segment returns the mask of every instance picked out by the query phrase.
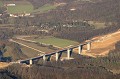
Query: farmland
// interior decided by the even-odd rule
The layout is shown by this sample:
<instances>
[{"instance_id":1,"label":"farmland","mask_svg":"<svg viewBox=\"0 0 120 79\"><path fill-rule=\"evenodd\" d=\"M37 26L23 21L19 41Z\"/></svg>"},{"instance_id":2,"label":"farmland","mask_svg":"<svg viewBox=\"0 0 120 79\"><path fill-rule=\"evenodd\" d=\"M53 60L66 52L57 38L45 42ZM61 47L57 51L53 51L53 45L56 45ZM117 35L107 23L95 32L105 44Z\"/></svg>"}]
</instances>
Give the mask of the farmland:
<instances>
[{"instance_id":1,"label":"farmland","mask_svg":"<svg viewBox=\"0 0 120 79\"><path fill-rule=\"evenodd\" d=\"M8 13L16 14L17 13L44 13L49 11L50 10L58 8L57 7L57 5L47 4L46 4L41 7L39 7L39 8L34 10L34 7L30 2L26 1L0 1L0 6L3 6L3 4L15 4L15 6L6 6Z\"/></svg>"},{"instance_id":2,"label":"farmland","mask_svg":"<svg viewBox=\"0 0 120 79\"><path fill-rule=\"evenodd\" d=\"M33 7L29 5L18 5L15 7L10 6L12 7L8 7L8 12L11 13L31 13L33 9Z\"/></svg>"},{"instance_id":3,"label":"farmland","mask_svg":"<svg viewBox=\"0 0 120 79\"><path fill-rule=\"evenodd\" d=\"M40 53L38 52L37 52L28 48L21 46L22 52L28 57L33 57L38 55ZM9 46L6 47L7 51L8 52L4 53L5 58L6 57L14 57L14 54L10 53L13 51L11 49L13 48ZM31 52L32 52L32 53L31 54Z\"/></svg>"},{"instance_id":4,"label":"farmland","mask_svg":"<svg viewBox=\"0 0 120 79\"><path fill-rule=\"evenodd\" d=\"M65 39L56 38L51 36L43 36L45 37L39 36L41 37L35 36L29 36L31 37L27 36L29 37L25 36L27 37L22 36L24 37L20 36L16 36L17 39L15 39L13 38L14 41L19 44L22 51L24 55L26 55L28 57L33 57L44 54L45 52L46 54L49 53L59 50L59 48L55 49L52 49L48 46L42 46L37 43L31 41L34 41L45 44L50 45L56 46L57 47L64 48L71 45L76 45L80 43L73 41ZM9 52L8 52L3 55L5 56L11 56ZM9 47L7 47L8 51L11 51ZM66 54L64 55L63 53L63 57L67 55ZM29 43L28 41L29 39Z\"/></svg>"},{"instance_id":5,"label":"farmland","mask_svg":"<svg viewBox=\"0 0 120 79\"><path fill-rule=\"evenodd\" d=\"M0 7L4 5L3 4L1 0L0 3Z\"/></svg>"},{"instance_id":6,"label":"farmland","mask_svg":"<svg viewBox=\"0 0 120 79\"><path fill-rule=\"evenodd\" d=\"M32 37L28 38L24 38L27 39L32 40L38 42L48 44L54 45L60 47L66 47L72 45L76 45L80 43L73 41L65 39L62 39L50 36L46 36L48 37L44 37L40 38L40 37L35 39L35 38Z\"/></svg>"},{"instance_id":7,"label":"farmland","mask_svg":"<svg viewBox=\"0 0 120 79\"><path fill-rule=\"evenodd\" d=\"M11 1L3 1L4 4L15 4L15 6L7 6L8 12L11 13L25 13L23 12L27 13L31 13L33 11L33 7L32 4L27 1L13 1L15 2Z\"/></svg>"},{"instance_id":8,"label":"farmland","mask_svg":"<svg viewBox=\"0 0 120 79\"><path fill-rule=\"evenodd\" d=\"M44 6L40 7L32 12L35 13L43 13L53 9L56 9L58 7L56 5L46 4Z\"/></svg>"},{"instance_id":9,"label":"farmland","mask_svg":"<svg viewBox=\"0 0 120 79\"><path fill-rule=\"evenodd\" d=\"M67 48L67 46L79 44L78 42L72 41L65 39L56 38L52 36L44 36L30 35L32 36L27 35L23 36L25 35L19 35L17 36L17 35L15 36L11 39L9 39L10 43L8 43L5 49L8 50L2 55L7 58L10 59L12 58L12 61L15 61L21 59L25 59L34 57L39 56L45 54L47 54L58 51L59 50L63 50L61 49ZM63 60L65 57L66 59L66 53L65 51L62 55ZM76 56L76 54L75 55L74 53L72 57Z\"/></svg>"},{"instance_id":10,"label":"farmland","mask_svg":"<svg viewBox=\"0 0 120 79\"><path fill-rule=\"evenodd\" d=\"M106 26L104 22L98 22L91 21L87 22L91 25L93 25L96 29L105 28Z\"/></svg>"}]
</instances>

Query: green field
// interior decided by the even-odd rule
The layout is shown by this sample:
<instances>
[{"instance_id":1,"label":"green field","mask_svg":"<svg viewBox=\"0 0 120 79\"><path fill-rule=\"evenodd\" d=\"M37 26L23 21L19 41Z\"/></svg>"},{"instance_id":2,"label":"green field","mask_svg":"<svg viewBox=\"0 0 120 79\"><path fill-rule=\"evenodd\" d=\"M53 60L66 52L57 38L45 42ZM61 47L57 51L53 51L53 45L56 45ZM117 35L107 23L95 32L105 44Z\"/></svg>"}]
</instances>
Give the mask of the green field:
<instances>
[{"instance_id":1,"label":"green field","mask_svg":"<svg viewBox=\"0 0 120 79\"><path fill-rule=\"evenodd\" d=\"M25 13L23 12L27 13L31 13L33 10L33 6L30 2L26 1L3 1L4 4L15 4L17 6L7 6L7 9L9 13L14 13L12 14L17 13Z\"/></svg>"},{"instance_id":2,"label":"green field","mask_svg":"<svg viewBox=\"0 0 120 79\"><path fill-rule=\"evenodd\" d=\"M105 26L105 22L100 22L90 21L88 22L91 26L92 24L95 28L96 29L104 28L108 26Z\"/></svg>"},{"instance_id":3,"label":"green field","mask_svg":"<svg viewBox=\"0 0 120 79\"><path fill-rule=\"evenodd\" d=\"M35 13L43 13L53 9L56 9L58 7L56 5L46 4L45 5L33 11Z\"/></svg>"},{"instance_id":4,"label":"green field","mask_svg":"<svg viewBox=\"0 0 120 79\"><path fill-rule=\"evenodd\" d=\"M39 55L41 53L36 51L35 51L26 47L22 46L21 51L22 49L22 52L30 58L30 57L34 57Z\"/></svg>"},{"instance_id":5,"label":"green field","mask_svg":"<svg viewBox=\"0 0 120 79\"><path fill-rule=\"evenodd\" d=\"M33 7L29 5L17 5L14 7L8 7L8 12L11 13L31 13L33 11Z\"/></svg>"},{"instance_id":6,"label":"green field","mask_svg":"<svg viewBox=\"0 0 120 79\"><path fill-rule=\"evenodd\" d=\"M44 13L49 11L50 10L55 9L58 7L56 5L48 4L46 4L41 7L39 7L39 8L34 10L34 7L30 2L26 1L0 1L0 6L3 6L3 4L14 4L17 6L7 6L8 13L14 13L12 14L21 13Z\"/></svg>"},{"instance_id":7,"label":"green field","mask_svg":"<svg viewBox=\"0 0 120 79\"><path fill-rule=\"evenodd\" d=\"M54 45L60 47L66 47L72 45L76 45L80 43L73 41L65 39L63 39L52 37L44 37L42 38L36 38L38 39L31 38L27 38L27 39L39 42L43 43L48 44Z\"/></svg>"},{"instance_id":8,"label":"green field","mask_svg":"<svg viewBox=\"0 0 120 79\"><path fill-rule=\"evenodd\" d=\"M3 6L3 3L4 2L0 1L0 7Z\"/></svg>"}]
</instances>

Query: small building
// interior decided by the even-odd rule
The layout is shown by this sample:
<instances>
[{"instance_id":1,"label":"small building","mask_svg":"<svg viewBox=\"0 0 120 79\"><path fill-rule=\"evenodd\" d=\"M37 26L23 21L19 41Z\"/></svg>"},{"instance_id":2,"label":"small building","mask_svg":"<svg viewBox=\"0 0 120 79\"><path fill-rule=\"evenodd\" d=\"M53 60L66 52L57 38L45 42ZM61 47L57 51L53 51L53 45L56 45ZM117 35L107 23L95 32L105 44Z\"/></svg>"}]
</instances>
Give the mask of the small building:
<instances>
[{"instance_id":1,"label":"small building","mask_svg":"<svg viewBox=\"0 0 120 79\"><path fill-rule=\"evenodd\" d=\"M18 17L18 16L14 14L10 14L10 17Z\"/></svg>"},{"instance_id":2,"label":"small building","mask_svg":"<svg viewBox=\"0 0 120 79\"><path fill-rule=\"evenodd\" d=\"M16 4L6 4L3 6L16 6Z\"/></svg>"},{"instance_id":3,"label":"small building","mask_svg":"<svg viewBox=\"0 0 120 79\"><path fill-rule=\"evenodd\" d=\"M26 13L26 14L23 15L25 16L30 16L30 13Z\"/></svg>"},{"instance_id":4,"label":"small building","mask_svg":"<svg viewBox=\"0 0 120 79\"><path fill-rule=\"evenodd\" d=\"M73 11L77 10L74 8L69 9L72 11Z\"/></svg>"}]
</instances>

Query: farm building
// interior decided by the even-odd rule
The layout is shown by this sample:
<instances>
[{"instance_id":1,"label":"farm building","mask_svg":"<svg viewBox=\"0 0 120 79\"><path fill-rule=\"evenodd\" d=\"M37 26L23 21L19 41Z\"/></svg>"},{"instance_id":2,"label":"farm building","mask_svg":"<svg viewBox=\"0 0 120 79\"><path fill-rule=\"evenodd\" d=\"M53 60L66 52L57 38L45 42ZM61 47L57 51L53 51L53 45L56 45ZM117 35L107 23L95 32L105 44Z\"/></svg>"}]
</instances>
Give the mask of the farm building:
<instances>
[{"instance_id":1,"label":"farm building","mask_svg":"<svg viewBox=\"0 0 120 79\"><path fill-rule=\"evenodd\" d=\"M16 4L6 4L3 6L16 6Z\"/></svg>"}]
</instances>

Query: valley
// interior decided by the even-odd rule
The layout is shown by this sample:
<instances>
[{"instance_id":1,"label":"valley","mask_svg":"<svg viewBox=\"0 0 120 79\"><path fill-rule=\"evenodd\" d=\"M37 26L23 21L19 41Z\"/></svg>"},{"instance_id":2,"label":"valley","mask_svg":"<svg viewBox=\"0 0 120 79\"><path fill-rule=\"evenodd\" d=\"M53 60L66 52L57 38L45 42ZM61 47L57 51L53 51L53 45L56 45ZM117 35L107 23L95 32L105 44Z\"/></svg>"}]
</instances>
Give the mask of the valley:
<instances>
[{"instance_id":1,"label":"valley","mask_svg":"<svg viewBox=\"0 0 120 79\"><path fill-rule=\"evenodd\" d=\"M120 0L0 0L0 79L119 79L120 77L120 4Z\"/></svg>"}]
</instances>

